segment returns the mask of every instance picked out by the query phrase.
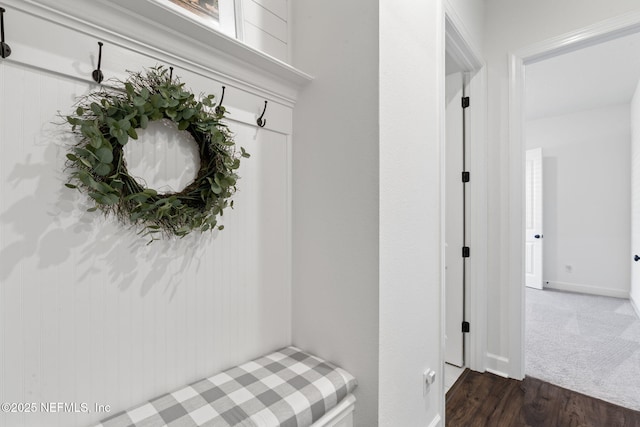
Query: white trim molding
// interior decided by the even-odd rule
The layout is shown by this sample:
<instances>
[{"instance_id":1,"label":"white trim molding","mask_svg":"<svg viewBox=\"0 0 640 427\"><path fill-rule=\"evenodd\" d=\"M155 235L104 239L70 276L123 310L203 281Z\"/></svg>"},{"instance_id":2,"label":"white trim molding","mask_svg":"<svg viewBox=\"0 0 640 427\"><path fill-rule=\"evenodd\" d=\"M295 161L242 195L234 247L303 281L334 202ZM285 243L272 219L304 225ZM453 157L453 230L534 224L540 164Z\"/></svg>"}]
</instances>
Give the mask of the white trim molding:
<instances>
[{"instance_id":1,"label":"white trim molding","mask_svg":"<svg viewBox=\"0 0 640 427\"><path fill-rule=\"evenodd\" d=\"M522 58L527 65L536 62L593 45L635 33L640 31L640 11L634 11L626 14L604 20L586 27L537 43L528 46L518 50L515 54Z\"/></svg>"},{"instance_id":2,"label":"white trim molding","mask_svg":"<svg viewBox=\"0 0 640 427\"><path fill-rule=\"evenodd\" d=\"M508 298L508 315L511 320L508 333L510 337L508 350L509 358L514 362L508 369L509 376L516 379L523 379L525 366L524 353L524 336L525 332L524 313L524 285L525 281L524 268L524 231L523 222L524 204L524 139L522 130L523 122L524 66L523 57L511 53L509 57L509 188L508 196L509 212L509 239L508 282L511 286Z\"/></svg>"},{"instance_id":3,"label":"white trim molding","mask_svg":"<svg viewBox=\"0 0 640 427\"><path fill-rule=\"evenodd\" d=\"M438 415L429 423L428 427L441 427L442 425L442 417L439 415Z\"/></svg>"},{"instance_id":4,"label":"white trim molding","mask_svg":"<svg viewBox=\"0 0 640 427\"><path fill-rule=\"evenodd\" d=\"M627 299L629 298L629 292L621 290L615 289L604 288L596 286L583 284L555 281L544 281L544 288L553 289L563 291L611 297Z\"/></svg>"},{"instance_id":5,"label":"white trim molding","mask_svg":"<svg viewBox=\"0 0 640 427\"><path fill-rule=\"evenodd\" d=\"M162 58L176 66L205 74L214 79L224 81L249 92L260 93L269 98L276 99L289 106L293 106L299 90L313 80L311 76L293 67L216 30L197 23L179 14L174 13L151 0L141 0L133 2L126 0L98 0L79 7L76 0L6 0L2 3L7 10L5 17L7 23L12 10L18 10L49 21L60 26L68 28L83 34L101 38L105 43L105 64L107 64L107 43L145 53L152 59ZM14 54L19 54L14 48Z\"/></svg>"},{"instance_id":6,"label":"white trim molding","mask_svg":"<svg viewBox=\"0 0 640 427\"><path fill-rule=\"evenodd\" d=\"M464 23L449 0L444 0L446 35L446 50L465 70L479 70L485 65L478 50L471 42L472 38Z\"/></svg>"},{"instance_id":7,"label":"white trim molding","mask_svg":"<svg viewBox=\"0 0 640 427\"><path fill-rule=\"evenodd\" d=\"M54 73L84 82L91 81L92 70L97 66L98 41L104 42L102 69L106 80L102 83L108 86L111 79L124 80L129 76L127 70L136 70L160 64L175 67L175 73L189 88L201 93L221 94L221 86L226 86L225 101L229 122L239 122L254 126L264 107L264 101L268 100L267 129L289 136L293 130L292 108L305 81L310 82L311 77L284 64L278 71L256 69L266 57L234 40L232 45L239 50L255 54L248 62L221 52L214 48L198 50L199 40L173 37L168 30L142 20L133 26L145 36L141 40L117 33L114 28L131 14L123 14L119 6L105 5L101 2L89 3L82 10L89 18L103 17L103 22L93 24L90 19L81 19L79 7L72 16L63 8L69 1L61 0L60 9L46 4L48 0L37 3L33 0L5 0L4 6L14 26L11 32L12 55L2 62L18 63L31 68ZM212 29L207 29L208 33L192 35L228 41L228 37ZM166 44L167 49L163 50L150 46L153 39L160 45ZM173 14L163 8L159 8L157 14ZM46 37L40 36L30 28L38 28ZM181 45L182 49L170 47L172 42Z\"/></svg>"},{"instance_id":8,"label":"white trim molding","mask_svg":"<svg viewBox=\"0 0 640 427\"><path fill-rule=\"evenodd\" d=\"M629 300L638 318L640 318L640 308L636 302L633 298L629 298Z\"/></svg>"},{"instance_id":9,"label":"white trim molding","mask_svg":"<svg viewBox=\"0 0 640 427\"><path fill-rule=\"evenodd\" d=\"M524 378L525 361L524 356L525 333L524 258L524 240L523 217L525 203L524 176L524 159L523 114L525 71L525 65L640 31L640 11L635 11L614 18L608 19L580 29L527 46L509 54L509 191L508 196L509 218L509 229L508 240L509 248L508 273L509 293L508 298L509 312L508 316L510 327L508 332L509 340L508 354L509 365L507 371L510 377L518 379Z\"/></svg>"},{"instance_id":10,"label":"white trim molding","mask_svg":"<svg viewBox=\"0 0 640 427\"><path fill-rule=\"evenodd\" d=\"M510 364L509 359L491 353L487 353L486 357L487 361L487 366L486 371L493 374L506 378L511 377L508 373Z\"/></svg>"}]
</instances>

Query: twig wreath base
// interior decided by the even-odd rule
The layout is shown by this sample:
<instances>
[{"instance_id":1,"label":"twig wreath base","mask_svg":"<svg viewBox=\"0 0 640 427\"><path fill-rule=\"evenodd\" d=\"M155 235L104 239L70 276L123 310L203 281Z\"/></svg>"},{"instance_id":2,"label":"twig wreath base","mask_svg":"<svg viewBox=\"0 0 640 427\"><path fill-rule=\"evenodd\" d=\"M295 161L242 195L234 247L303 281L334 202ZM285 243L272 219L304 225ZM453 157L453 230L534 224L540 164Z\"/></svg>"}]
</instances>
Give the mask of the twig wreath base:
<instances>
[{"instance_id":1,"label":"twig wreath base","mask_svg":"<svg viewBox=\"0 0 640 427\"><path fill-rule=\"evenodd\" d=\"M250 157L243 147L237 150L230 132L224 122L225 108L214 104L214 95L205 95L198 101L194 94L184 89L184 84L171 77L166 68L159 66L131 74L125 82L115 82L122 87L104 88L79 99L75 113L66 118L78 140L67 155L67 170L71 173L67 186L85 193L96 203L89 211L99 210L107 214L113 214L120 222L141 227L141 233L151 236L151 241L162 235L184 236L195 230L205 231L224 228L216 223L226 207L233 207L232 197L235 192L241 157ZM200 158L200 167L195 179L180 192L160 194L154 189L144 187L128 173L122 147L138 139L136 129L146 129L149 122L168 118L176 123L179 130L189 131L197 144Z\"/></svg>"}]
</instances>

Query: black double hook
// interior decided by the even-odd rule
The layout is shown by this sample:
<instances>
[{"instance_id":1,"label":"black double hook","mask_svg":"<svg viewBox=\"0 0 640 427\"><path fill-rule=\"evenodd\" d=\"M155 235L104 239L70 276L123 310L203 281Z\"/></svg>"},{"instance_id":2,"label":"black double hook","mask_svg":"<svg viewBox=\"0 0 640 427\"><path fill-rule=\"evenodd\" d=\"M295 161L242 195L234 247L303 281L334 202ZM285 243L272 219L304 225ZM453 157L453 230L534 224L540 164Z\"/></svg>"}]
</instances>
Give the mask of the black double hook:
<instances>
[{"instance_id":1,"label":"black double hook","mask_svg":"<svg viewBox=\"0 0 640 427\"><path fill-rule=\"evenodd\" d=\"M215 108L215 113L218 115L224 114L224 110L222 104L224 99L225 91L225 86L222 86L222 94L220 100L218 104Z\"/></svg>"},{"instance_id":2,"label":"black double hook","mask_svg":"<svg viewBox=\"0 0 640 427\"><path fill-rule=\"evenodd\" d=\"M169 68L170 72L169 77L169 82L172 82L173 71L174 67L170 66Z\"/></svg>"},{"instance_id":3,"label":"black double hook","mask_svg":"<svg viewBox=\"0 0 640 427\"><path fill-rule=\"evenodd\" d=\"M266 124L266 119L263 119L264 116L266 111L267 105L267 101L265 100L264 104L264 108L262 113L258 119L257 120L257 125L260 127L264 127Z\"/></svg>"},{"instance_id":4,"label":"black double hook","mask_svg":"<svg viewBox=\"0 0 640 427\"><path fill-rule=\"evenodd\" d=\"M9 45L5 43L4 24L4 15L5 9L0 6L0 57L4 59L5 58L9 57L11 53L11 49Z\"/></svg>"},{"instance_id":5,"label":"black double hook","mask_svg":"<svg viewBox=\"0 0 640 427\"><path fill-rule=\"evenodd\" d=\"M104 80L104 76L101 70L101 66L102 48L103 44L102 42L98 42L99 48L99 53L97 69L93 71L92 76L94 81L98 83L100 83Z\"/></svg>"}]
</instances>

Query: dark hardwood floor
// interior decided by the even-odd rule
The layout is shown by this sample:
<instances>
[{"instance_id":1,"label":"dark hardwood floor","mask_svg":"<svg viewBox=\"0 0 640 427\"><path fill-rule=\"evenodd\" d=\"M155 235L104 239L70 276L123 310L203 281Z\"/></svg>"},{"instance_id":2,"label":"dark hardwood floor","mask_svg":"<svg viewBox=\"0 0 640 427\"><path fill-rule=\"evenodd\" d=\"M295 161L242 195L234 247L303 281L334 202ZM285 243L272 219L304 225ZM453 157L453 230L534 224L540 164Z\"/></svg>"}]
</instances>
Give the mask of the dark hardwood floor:
<instances>
[{"instance_id":1,"label":"dark hardwood floor","mask_svg":"<svg viewBox=\"0 0 640 427\"><path fill-rule=\"evenodd\" d=\"M520 427L524 426L539 427L640 427L640 412L635 411L565 389L534 378L527 377L522 381L508 379L488 373L479 373L466 370L446 395L446 427L453 427Z\"/></svg>"}]
</instances>

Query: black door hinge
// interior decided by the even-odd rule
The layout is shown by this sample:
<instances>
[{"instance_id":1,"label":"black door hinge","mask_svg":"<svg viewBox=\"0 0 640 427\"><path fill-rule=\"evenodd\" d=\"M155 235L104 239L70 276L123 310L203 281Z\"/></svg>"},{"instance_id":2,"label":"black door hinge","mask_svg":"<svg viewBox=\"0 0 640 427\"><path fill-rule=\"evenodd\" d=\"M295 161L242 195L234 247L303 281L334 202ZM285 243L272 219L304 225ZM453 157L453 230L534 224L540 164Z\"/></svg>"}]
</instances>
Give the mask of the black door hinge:
<instances>
[{"instance_id":1,"label":"black door hinge","mask_svg":"<svg viewBox=\"0 0 640 427\"><path fill-rule=\"evenodd\" d=\"M466 246L465 245L462 249L462 257L465 258L469 257L470 255L470 248Z\"/></svg>"},{"instance_id":2,"label":"black door hinge","mask_svg":"<svg viewBox=\"0 0 640 427\"><path fill-rule=\"evenodd\" d=\"M462 173L462 182L465 183L470 182L470 172L465 171L463 172Z\"/></svg>"},{"instance_id":3,"label":"black door hinge","mask_svg":"<svg viewBox=\"0 0 640 427\"><path fill-rule=\"evenodd\" d=\"M462 107L463 109L469 107L470 103L470 98L468 97L462 97Z\"/></svg>"},{"instance_id":4,"label":"black door hinge","mask_svg":"<svg viewBox=\"0 0 640 427\"><path fill-rule=\"evenodd\" d=\"M467 321L463 321L462 324L462 332L465 333L469 333L470 331L470 323Z\"/></svg>"}]
</instances>

